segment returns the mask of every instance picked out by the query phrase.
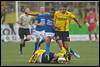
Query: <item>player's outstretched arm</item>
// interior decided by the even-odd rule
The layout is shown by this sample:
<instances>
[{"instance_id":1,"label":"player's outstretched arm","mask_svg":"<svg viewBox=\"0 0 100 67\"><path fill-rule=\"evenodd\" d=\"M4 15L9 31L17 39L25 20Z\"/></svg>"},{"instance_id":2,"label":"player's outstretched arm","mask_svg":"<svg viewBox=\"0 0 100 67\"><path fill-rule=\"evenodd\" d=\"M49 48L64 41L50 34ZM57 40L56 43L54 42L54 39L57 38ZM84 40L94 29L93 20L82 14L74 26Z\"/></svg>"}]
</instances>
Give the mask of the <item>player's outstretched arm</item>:
<instances>
[{"instance_id":1,"label":"player's outstretched arm","mask_svg":"<svg viewBox=\"0 0 100 67\"><path fill-rule=\"evenodd\" d=\"M83 26L75 19L77 18L73 18L76 23L77 23L80 28Z\"/></svg>"}]
</instances>

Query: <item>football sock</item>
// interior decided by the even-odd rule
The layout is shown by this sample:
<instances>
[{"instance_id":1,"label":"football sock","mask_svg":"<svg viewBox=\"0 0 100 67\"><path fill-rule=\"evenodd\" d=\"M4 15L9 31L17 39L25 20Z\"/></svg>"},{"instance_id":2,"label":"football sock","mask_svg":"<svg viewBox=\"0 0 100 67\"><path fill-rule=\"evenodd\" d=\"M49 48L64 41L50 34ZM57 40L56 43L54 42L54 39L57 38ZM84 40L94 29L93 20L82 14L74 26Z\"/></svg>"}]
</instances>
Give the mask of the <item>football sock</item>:
<instances>
[{"instance_id":1,"label":"football sock","mask_svg":"<svg viewBox=\"0 0 100 67\"><path fill-rule=\"evenodd\" d=\"M22 44L20 44L20 54L22 54Z\"/></svg>"},{"instance_id":2,"label":"football sock","mask_svg":"<svg viewBox=\"0 0 100 67\"><path fill-rule=\"evenodd\" d=\"M39 48L40 46L44 41L45 40L41 40L38 45Z\"/></svg>"},{"instance_id":3,"label":"football sock","mask_svg":"<svg viewBox=\"0 0 100 67\"><path fill-rule=\"evenodd\" d=\"M38 43L35 43L35 47L34 50L35 52L38 48Z\"/></svg>"},{"instance_id":4,"label":"football sock","mask_svg":"<svg viewBox=\"0 0 100 67\"><path fill-rule=\"evenodd\" d=\"M46 54L49 55L50 49L49 43L48 45L46 42Z\"/></svg>"},{"instance_id":5,"label":"football sock","mask_svg":"<svg viewBox=\"0 0 100 67\"><path fill-rule=\"evenodd\" d=\"M70 48L70 52L74 55L74 51Z\"/></svg>"}]
</instances>

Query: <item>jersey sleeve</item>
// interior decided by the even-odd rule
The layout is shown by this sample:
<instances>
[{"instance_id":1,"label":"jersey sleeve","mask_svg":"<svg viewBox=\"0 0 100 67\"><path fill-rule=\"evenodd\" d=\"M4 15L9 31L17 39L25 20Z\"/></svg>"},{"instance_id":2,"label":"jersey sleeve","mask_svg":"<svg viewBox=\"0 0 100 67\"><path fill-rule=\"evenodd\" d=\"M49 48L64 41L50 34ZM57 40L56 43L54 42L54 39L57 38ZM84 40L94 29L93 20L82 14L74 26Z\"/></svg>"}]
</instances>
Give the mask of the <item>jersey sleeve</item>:
<instances>
[{"instance_id":1,"label":"jersey sleeve","mask_svg":"<svg viewBox=\"0 0 100 67\"><path fill-rule=\"evenodd\" d=\"M39 17L38 15L36 18L35 16L35 23L39 23L40 22Z\"/></svg>"},{"instance_id":2,"label":"jersey sleeve","mask_svg":"<svg viewBox=\"0 0 100 67\"><path fill-rule=\"evenodd\" d=\"M75 18L75 15L70 12L68 12L70 17L71 18Z\"/></svg>"},{"instance_id":3,"label":"jersey sleeve","mask_svg":"<svg viewBox=\"0 0 100 67\"><path fill-rule=\"evenodd\" d=\"M54 15L54 23L56 20L57 12L55 12Z\"/></svg>"}]
</instances>

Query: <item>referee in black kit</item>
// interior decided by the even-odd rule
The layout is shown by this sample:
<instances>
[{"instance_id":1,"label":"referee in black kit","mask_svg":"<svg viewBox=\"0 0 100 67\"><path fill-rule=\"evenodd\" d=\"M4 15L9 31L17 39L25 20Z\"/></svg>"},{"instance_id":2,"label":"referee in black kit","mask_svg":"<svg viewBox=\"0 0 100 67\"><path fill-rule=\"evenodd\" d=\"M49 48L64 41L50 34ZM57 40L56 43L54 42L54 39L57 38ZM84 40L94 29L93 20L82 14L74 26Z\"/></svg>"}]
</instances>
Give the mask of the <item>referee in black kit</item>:
<instances>
[{"instance_id":1,"label":"referee in black kit","mask_svg":"<svg viewBox=\"0 0 100 67\"><path fill-rule=\"evenodd\" d=\"M21 14L17 23L19 24L19 31L18 29L20 40L21 38L20 49L20 54L23 54L22 48L25 47L25 41L29 41L30 39L30 25L32 25L32 16L28 15L30 13L30 9L29 8L25 8L25 12L22 14ZM23 37L26 36L26 38Z\"/></svg>"}]
</instances>

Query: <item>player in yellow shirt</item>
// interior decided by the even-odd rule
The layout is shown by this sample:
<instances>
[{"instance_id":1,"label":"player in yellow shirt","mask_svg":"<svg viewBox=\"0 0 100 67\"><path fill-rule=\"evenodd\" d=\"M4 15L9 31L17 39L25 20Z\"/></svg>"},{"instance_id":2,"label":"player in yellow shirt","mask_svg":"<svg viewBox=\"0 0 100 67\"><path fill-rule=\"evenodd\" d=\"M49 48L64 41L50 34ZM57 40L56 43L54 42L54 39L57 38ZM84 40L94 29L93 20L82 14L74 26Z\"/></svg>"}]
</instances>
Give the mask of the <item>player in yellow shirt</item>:
<instances>
[{"instance_id":1,"label":"player in yellow shirt","mask_svg":"<svg viewBox=\"0 0 100 67\"><path fill-rule=\"evenodd\" d=\"M81 27L80 23L76 20L75 16L70 12L66 11L66 7L62 6L61 8L60 6L60 10L56 11L54 15L54 21L55 31L55 35L56 41L59 45L60 48L63 46L68 52L72 52L74 56L74 51L73 53L72 49L67 49L69 48L68 43L70 41L69 34L69 20L70 18L74 20L78 25L80 27L81 29ZM77 57L79 57L78 55ZM76 55L76 54L75 53L75 55ZM69 58L70 60L70 57Z\"/></svg>"}]
</instances>

